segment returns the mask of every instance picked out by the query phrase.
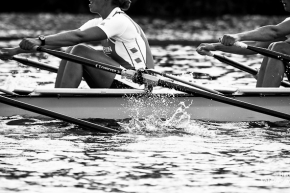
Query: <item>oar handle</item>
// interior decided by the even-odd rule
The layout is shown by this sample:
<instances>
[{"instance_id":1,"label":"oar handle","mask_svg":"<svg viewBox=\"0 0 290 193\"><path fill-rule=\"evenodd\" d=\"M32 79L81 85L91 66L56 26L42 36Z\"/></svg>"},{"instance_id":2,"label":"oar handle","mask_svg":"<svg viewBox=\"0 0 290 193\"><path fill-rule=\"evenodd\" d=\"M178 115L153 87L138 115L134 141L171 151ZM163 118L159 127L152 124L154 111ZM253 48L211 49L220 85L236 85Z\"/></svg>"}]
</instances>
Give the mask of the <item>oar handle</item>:
<instances>
[{"instance_id":1,"label":"oar handle","mask_svg":"<svg viewBox=\"0 0 290 193\"><path fill-rule=\"evenodd\" d=\"M235 46L240 48L247 49L248 47L248 45L242 42L235 42L234 45Z\"/></svg>"},{"instance_id":2,"label":"oar handle","mask_svg":"<svg viewBox=\"0 0 290 193\"><path fill-rule=\"evenodd\" d=\"M34 46L32 49L32 50L37 51L41 51L41 46Z\"/></svg>"},{"instance_id":3,"label":"oar handle","mask_svg":"<svg viewBox=\"0 0 290 193\"><path fill-rule=\"evenodd\" d=\"M210 51L204 50L202 50L203 53L208 56L213 57L214 54Z\"/></svg>"}]
</instances>

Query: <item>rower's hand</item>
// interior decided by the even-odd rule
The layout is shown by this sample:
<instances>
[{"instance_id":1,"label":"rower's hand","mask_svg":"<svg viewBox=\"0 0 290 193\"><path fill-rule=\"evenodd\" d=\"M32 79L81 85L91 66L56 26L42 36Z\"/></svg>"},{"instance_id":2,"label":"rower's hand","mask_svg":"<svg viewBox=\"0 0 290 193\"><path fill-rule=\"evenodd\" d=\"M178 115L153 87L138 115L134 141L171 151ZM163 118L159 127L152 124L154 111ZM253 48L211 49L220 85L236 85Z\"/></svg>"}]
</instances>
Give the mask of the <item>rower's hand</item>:
<instances>
[{"instance_id":1,"label":"rower's hand","mask_svg":"<svg viewBox=\"0 0 290 193\"><path fill-rule=\"evenodd\" d=\"M21 49L30 51L34 49L33 48L36 46L40 46L41 45L41 41L37 39L33 38L24 38L20 43L19 45Z\"/></svg>"},{"instance_id":2,"label":"rower's hand","mask_svg":"<svg viewBox=\"0 0 290 193\"><path fill-rule=\"evenodd\" d=\"M233 46L235 42L240 41L240 39L238 35L234 34L226 34L221 38L219 38L220 43L226 46Z\"/></svg>"},{"instance_id":3,"label":"rower's hand","mask_svg":"<svg viewBox=\"0 0 290 193\"><path fill-rule=\"evenodd\" d=\"M203 43L199 45L196 50L198 54L199 53L201 55L209 55L210 51L216 51L216 50L213 44L207 43Z\"/></svg>"},{"instance_id":4,"label":"rower's hand","mask_svg":"<svg viewBox=\"0 0 290 193\"><path fill-rule=\"evenodd\" d=\"M17 54L17 53L16 49L12 48L3 48L1 49L0 50L0 59L3 60L8 60L12 59L13 56Z\"/></svg>"}]
</instances>

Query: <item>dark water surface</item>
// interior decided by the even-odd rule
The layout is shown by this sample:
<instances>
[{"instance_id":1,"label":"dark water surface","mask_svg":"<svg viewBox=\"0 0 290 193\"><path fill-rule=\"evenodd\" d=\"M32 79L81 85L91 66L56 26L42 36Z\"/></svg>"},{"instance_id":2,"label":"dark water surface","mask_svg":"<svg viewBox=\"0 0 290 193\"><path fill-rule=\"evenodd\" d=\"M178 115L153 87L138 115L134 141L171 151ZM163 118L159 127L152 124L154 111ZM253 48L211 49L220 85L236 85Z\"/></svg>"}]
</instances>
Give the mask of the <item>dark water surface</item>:
<instances>
[{"instance_id":1,"label":"dark water surface","mask_svg":"<svg viewBox=\"0 0 290 193\"><path fill-rule=\"evenodd\" d=\"M162 127L151 117L146 119L142 122L127 120L117 120L107 123L96 120L99 124L106 124L113 128L123 128L129 132L116 135L110 134L102 134L84 130L70 124L55 120L26 119L22 117L14 117L0 117L0 192L120 192L197 192L290 192L290 186L290 131L288 122L273 123L263 122L218 123L192 120L188 121L180 120ZM193 78L196 83L212 87L216 86L233 87L240 86L255 87L255 80L249 75L219 62L214 59L197 55L194 47L173 45L165 47L154 46L152 50L157 64L156 70L176 74L183 74L183 77L189 80ZM53 87L55 74L17 64L13 61L6 62L0 61L0 88L10 88L23 86L32 88L36 86ZM259 67L261 56L253 56L245 57L227 54L230 58L255 68ZM49 56L40 55L41 61L57 66L59 59ZM144 121L151 127L142 127ZM18 42L5 42L7 44L14 45ZM86 83L80 86L86 88Z\"/></svg>"}]
</instances>

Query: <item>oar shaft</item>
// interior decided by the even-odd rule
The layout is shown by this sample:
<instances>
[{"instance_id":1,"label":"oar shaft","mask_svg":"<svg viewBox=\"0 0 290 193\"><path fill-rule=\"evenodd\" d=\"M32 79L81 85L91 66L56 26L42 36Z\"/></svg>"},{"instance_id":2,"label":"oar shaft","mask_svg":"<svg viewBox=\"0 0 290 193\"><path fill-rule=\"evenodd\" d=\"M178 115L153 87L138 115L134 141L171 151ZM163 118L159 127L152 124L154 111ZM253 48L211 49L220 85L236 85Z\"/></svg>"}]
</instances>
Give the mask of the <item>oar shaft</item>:
<instances>
[{"instance_id":1,"label":"oar shaft","mask_svg":"<svg viewBox=\"0 0 290 193\"><path fill-rule=\"evenodd\" d=\"M290 62L290 56L285 54L270 50L263 48L252 46L247 46L247 49L254 51L261 54L265 56L272 57L272 58L287 62Z\"/></svg>"},{"instance_id":2,"label":"oar shaft","mask_svg":"<svg viewBox=\"0 0 290 193\"><path fill-rule=\"evenodd\" d=\"M191 86L207 91L213 93L220 95L224 95L223 94L215 90L204 87L190 82L188 82L179 78L175 76L170 75L163 73L158 72L154 70L148 69L147 71L160 75L164 77L166 77L177 81L185 84Z\"/></svg>"},{"instance_id":3,"label":"oar shaft","mask_svg":"<svg viewBox=\"0 0 290 193\"><path fill-rule=\"evenodd\" d=\"M3 89L0 88L0 92L2 92L6 94L13 95L19 95L15 93L7 90Z\"/></svg>"},{"instance_id":4,"label":"oar shaft","mask_svg":"<svg viewBox=\"0 0 290 193\"><path fill-rule=\"evenodd\" d=\"M69 60L69 61L78 63L100 69L113 73L121 75L122 71L122 69L118 67L117 67L107 64L97 61L92 60L82 57L58 51L48 49L41 47L37 47L36 50L38 51L47 53L65 60Z\"/></svg>"},{"instance_id":5,"label":"oar shaft","mask_svg":"<svg viewBox=\"0 0 290 193\"><path fill-rule=\"evenodd\" d=\"M257 70L250 67L237 62L230 59L224 56L219 55L215 54L214 53L213 57L220 61L237 68L241 70L249 73L255 76L255 74L256 76L258 72ZM288 87L290 87L290 83L285 81L282 81L281 84L281 86Z\"/></svg>"},{"instance_id":6,"label":"oar shaft","mask_svg":"<svg viewBox=\"0 0 290 193\"><path fill-rule=\"evenodd\" d=\"M117 131L106 127L95 124L89 122L74 118L58 113L48 110L35 106L19 101L5 97L0 95L0 102L5 104L19 108L26 110L43 115L53 118L65 121L71 123L87 128L96 130L102 132L117 132Z\"/></svg>"},{"instance_id":7,"label":"oar shaft","mask_svg":"<svg viewBox=\"0 0 290 193\"><path fill-rule=\"evenodd\" d=\"M20 63L30 66L44 70L46 70L50 72L56 73L58 72L58 68L44 64L44 63L39 62L29 59L17 56L13 56L13 58L12 59Z\"/></svg>"},{"instance_id":8,"label":"oar shaft","mask_svg":"<svg viewBox=\"0 0 290 193\"><path fill-rule=\"evenodd\" d=\"M268 57L272 57L272 58L287 62L290 62L290 55L289 55L282 53L274 51L264 48L248 45L242 42L236 42L234 45L238 47L251 50L255 52L263 55Z\"/></svg>"},{"instance_id":9,"label":"oar shaft","mask_svg":"<svg viewBox=\"0 0 290 193\"><path fill-rule=\"evenodd\" d=\"M259 106L242 101L223 96L201 90L199 89L191 88L171 82L163 80L159 80L158 82L158 86L161 86L169 88L173 88L177 90L189 93L198 95L208 99L213 100L235 106L250 110L269 115L283 119L288 120L290 120L290 115L288 114L269 109Z\"/></svg>"},{"instance_id":10,"label":"oar shaft","mask_svg":"<svg viewBox=\"0 0 290 193\"><path fill-rule=\"evenodd\" d=\"M227 58L225 56L214 54L213 57L220 61L230 65L241 70L249 73L253 75L257 75L258 71L257 70L250 67L237 62Z\"/></svg>"}]
</instances>

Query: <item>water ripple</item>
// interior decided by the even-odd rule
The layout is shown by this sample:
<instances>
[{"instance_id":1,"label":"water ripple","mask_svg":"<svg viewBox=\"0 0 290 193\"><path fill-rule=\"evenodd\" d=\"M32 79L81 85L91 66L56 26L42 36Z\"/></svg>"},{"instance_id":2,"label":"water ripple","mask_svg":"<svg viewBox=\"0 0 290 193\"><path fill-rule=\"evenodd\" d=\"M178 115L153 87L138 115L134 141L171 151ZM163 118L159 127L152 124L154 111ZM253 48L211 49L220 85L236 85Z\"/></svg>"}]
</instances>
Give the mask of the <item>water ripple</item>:
<instances>
[{"instance_id":1,"label":"water ripple","mask_svg":"<svg viewBox=\"0 0 290 193\"><path fill-rule=\"evenodd\" d=\"M99 120L89 120L101 124L105 124L111 128L127 130L127 133L117 134L103 134L81 129L76 126L56 120L33 119L16 116L12 117L0 117L0 192L93 192L126 192L130 193L161 192L265 192L289 192L290 175L289 171L290 155L289 141L290 131L288 122L254 122L222 123L188 119L184 110L188 104L180 104L170 115L161 119L156 116L142 117L142 105L148 105L139 98L139 102L132 98L132 105L128 107L132 109L132 120L115 120L110 122ZM157 64L157 70L177 74L187 79L209 86L221 85L226 86L255 86L255 80L250 76L233 68L219 62L212 58L202 57L194 53L194 46L176 46L152 47L154 58ZM0 76L0 86L13 87L12 83L20 83L24 85L52 87L55 75L29 67L22 67L12 61L8 63L0 62L1 71ZM229 55L233 59L242 62L248 62L250 66L257 67L261 56L251 57L240 57ZM166 99L161 97L152 99L149 105L156 106L166 105ZM41 56L42 61L58 62L56 58L50 57L46 58ZM161 109L154 109L155 115L168 114ZM11 84L5 82L9 76Z\"/></svg>"}]
</instances>

